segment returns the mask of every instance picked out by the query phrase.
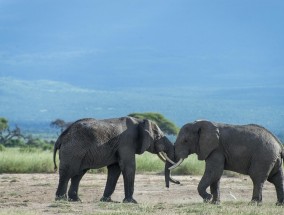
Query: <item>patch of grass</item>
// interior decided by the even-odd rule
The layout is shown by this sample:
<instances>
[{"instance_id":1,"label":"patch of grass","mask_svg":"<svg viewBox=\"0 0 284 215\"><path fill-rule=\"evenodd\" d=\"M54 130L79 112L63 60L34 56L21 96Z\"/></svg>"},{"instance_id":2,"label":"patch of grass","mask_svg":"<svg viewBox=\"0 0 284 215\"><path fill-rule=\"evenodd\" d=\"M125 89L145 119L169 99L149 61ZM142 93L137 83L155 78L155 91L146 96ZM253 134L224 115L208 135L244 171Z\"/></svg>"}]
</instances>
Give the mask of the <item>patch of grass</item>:
<instances>
[{"instance_id":1,"label":"patch of grass","mask_svg":"<svg viewBox=\"0 0 284 215\"><path fill-rule=\"evenodd\" d=\"M144 154L136 156L136 162L137 172L163 172L164 170L164 163L157 157L159 156L146 152ZM204 161L200 161L198 160L196 155L191 155L186 159L185 159L183 163L178 167L174 170L171 172L175 175L202 175L204 172L205 167L205 163Z\"/></svg>"},{"instance_id":2,"label":"patch of grass","mask_svg":"<svg viewBox=\"0 0 284 215\"><path fill-rule=\"evenodd\" d=\"M53 169L52 154L50 151L34 150L22 150L18 148L6 148L6 150L0 152L0 173L49 173L53 172Z\"/></svg>"},{"instance_id":3,"label":"patch of grass","mask_svg":"<svg viewBox=\"0 0 284 215\"><path fill-rule=\"evenodd\" d=\"M203 175L205 168L205 161L200 161L197 159L197 155L193 154L195 155L191 155L186 159L185 159L181 165L172 171L173 174L178 175Z\"/></svg>"},{"instance_id":4,"label":"patch of grass","mask_svg":"<svg viewBox=\"0 0 284 215\"><path fill-rule=\"evenodd\" d=\"M283 207L275 206L275 205L271 203L263 204L262 206L250 205L246 202L235 201L233 202L224 202L220 204L222 205L213 205L208 203L206 204L202 203L184 204L178 205L175 210L175 213L180 214L206 214L210 215L221 214L240 215L238 214L245 215L253 215L264 214L262 215L271 214L283 214Z\"/></svg>"},{"instance_id":5,"label":"patch of grass","mask_svg":"<svg viewBox=\"0 0 284 215\"><path fill-rule=\"evenodd\" d=\"M3 173L52 173L54 168L53 163L53 156L51 151L44 151L40 149L30 148L21 149L17 148L6 148L6 151L0 151L0 174ZM163 173L164 169L164 163L157 157L159 156L146 152L141 155L136 155L136 172L139 173L150 172ZM184 161L182 165L174 170L172 174L182 174L199 175L203 174L204 170L204 161L198 161L196 155L192 155ZM106 173L108 168L104 167L99 169L93 170L88 171L94 173ZM59 163L58 156L57 158L57 166Z\"/></svg>"},{"instance_id":6,"label":"patch of grass","mask_svg":"<svg viewBox=\"0 0 284 215\"><path fill-rule=\"evenodd\" d=\"M140 173L145 172L155 172L159 173L164 171L164 163L160 160L158 156L147 152L144 153L144 154L136 156L136 172Z\"/></svg>"}]
</instances>

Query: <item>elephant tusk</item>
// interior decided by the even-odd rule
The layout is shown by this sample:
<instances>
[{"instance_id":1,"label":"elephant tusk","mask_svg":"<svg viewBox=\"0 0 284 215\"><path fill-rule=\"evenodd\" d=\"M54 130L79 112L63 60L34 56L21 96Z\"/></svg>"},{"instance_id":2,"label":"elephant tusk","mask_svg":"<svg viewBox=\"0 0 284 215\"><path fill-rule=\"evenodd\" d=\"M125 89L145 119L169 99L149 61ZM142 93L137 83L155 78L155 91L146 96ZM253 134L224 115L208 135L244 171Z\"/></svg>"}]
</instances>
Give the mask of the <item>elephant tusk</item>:
<instances>
[{"instance_id":1,"label":"elephant tusk","mask_svg":"<svg viewBox=\"0 0 284 215\"><path fill-rule=\"evenodd\" d=\"M166 160L161 153L160 151L158 154L158 156L165 164Z\"/></svg>"},{"instance_id":2,"label":"elephant tusk","mask_svg":"<svg viewBox=\"0 0 284 215\"><path fill-rule=\"evenodd\" d=\"M174 162L169 158L165 152L161 152L161 153L165 159L169 162L174 165L176 163Z\"/></svg>"},{"instance_id":3,"label":"elephant tusk","mask_svg":"<svg viewBox=\"0 0 284 215\"><path fill-rule=\"evenodd\" d=\"M178 163L175 164L168 169L171 170L172 170L179 166L183 161L184 159L181 158L178 162Z\"/></svg>"}]
</instances>

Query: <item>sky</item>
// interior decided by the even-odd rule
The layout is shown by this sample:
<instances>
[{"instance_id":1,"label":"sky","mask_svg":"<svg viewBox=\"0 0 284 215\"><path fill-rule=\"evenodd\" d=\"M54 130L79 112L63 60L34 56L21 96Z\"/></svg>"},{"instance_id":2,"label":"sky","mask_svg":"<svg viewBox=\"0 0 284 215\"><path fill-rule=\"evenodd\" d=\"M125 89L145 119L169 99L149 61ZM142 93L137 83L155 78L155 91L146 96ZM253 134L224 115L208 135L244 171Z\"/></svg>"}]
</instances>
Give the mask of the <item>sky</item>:
<instances>
[{"instance_id":1,"label":"sky","mask_svg":"<svg viewBox=\"0 0 284 215\"><path fill-rule=\"evenodd\" d=\"M59 81L86 88L99 89L166 87L181 87L192 86L201 88L216 87L282 86L284 78L284 1L280 0L143 0L86 0L82 1L68 0L0 0L0 76L24 80L46 80Z\"/></svg>"}]
</instances>

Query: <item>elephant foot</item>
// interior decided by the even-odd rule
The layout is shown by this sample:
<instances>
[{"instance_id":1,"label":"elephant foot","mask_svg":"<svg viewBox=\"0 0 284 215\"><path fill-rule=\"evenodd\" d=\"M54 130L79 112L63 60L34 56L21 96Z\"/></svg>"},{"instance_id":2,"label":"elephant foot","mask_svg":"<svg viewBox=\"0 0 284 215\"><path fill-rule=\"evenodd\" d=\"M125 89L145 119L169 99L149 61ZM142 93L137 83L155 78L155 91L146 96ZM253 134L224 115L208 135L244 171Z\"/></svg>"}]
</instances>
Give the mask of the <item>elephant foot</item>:
<instances>
[{"instance_id":1,"label":"elephant foot","mask_svg":"<svg viewBox=\"0 0 284 215\"><path fill-rule=\"evenodd\" d=\"M284 201L281 202L277 201L276 204L276 206L284 206Z\"/></svg>"},{"instance_id":2,"label":"elephant foot","mask_svg":"<svg viewBox=\"0 0 284 215\"><path fill-rule=\"evenodd\" d=\"M74 196L70 197L69 195L68 200L68 201L73 202L81 202L82 204L82 200L77 196Z\"/></svg>"},{"instance_id":3,"label":"elephant foot","mask_svg":"<svg viewBox=\"0 0 284 215\"><path fill-rule=\"evenodd\" d=\"M132 203L137 204L137 201L135 199L131 198L125 198L123 201L123 203Z\"/></svg>"},{"instance_id":4,"label":"elephant foot","mask_svg":"<svg viewBox=\"0 0 284 215\"><path fill-rule=\"evenodd\" d=\"M58 195L56 195L55 200L56 201L62 201L60 200L67 201L68 200L66 194L60 196Z\"/></svg>"},{"instance_id":5,"label":"elephant foot","mask_svg":"<svg viewBox=\"0 0 284 215\"><path fill-rule=\"evenodd\" d=\"M207 194L205 197L204 199L203 197L203 202L206 203L210 203L210 201L212 197L212 195L211 194Z\"/></svg>"},{"instance_id":6,"label":"elephant foot","mask_svg":"<svg viewBox=\"0 0 284 215\"><path fill-rule=\"evenodd\" d=\"M249 203L249 205L254 206L261 206L262 204L262 202L258 200L251 200Z\"/></svg>"},{"instance_id":7,"label":"elephant foot","mask_svg":"<svg viewBox=\"0 0 284 215\"><path fill-rule=\"evenodd\" d=\"M118 201L114 201L110 198L112 197L104 197L104 196L99 200L102 202L107 202L116 203L120 203Z\"/></svg>"},{"instance_id":8,"label":"elephant foot","mask_svg":"<svg viewBox=\"0 0 284 215\"><path fill-rule=\"evenodd\" d=\"M221 201L220 203L220 200L212 200L211 203L212 204L216 205L220 205Z\"/></svg>"}]
</instances>

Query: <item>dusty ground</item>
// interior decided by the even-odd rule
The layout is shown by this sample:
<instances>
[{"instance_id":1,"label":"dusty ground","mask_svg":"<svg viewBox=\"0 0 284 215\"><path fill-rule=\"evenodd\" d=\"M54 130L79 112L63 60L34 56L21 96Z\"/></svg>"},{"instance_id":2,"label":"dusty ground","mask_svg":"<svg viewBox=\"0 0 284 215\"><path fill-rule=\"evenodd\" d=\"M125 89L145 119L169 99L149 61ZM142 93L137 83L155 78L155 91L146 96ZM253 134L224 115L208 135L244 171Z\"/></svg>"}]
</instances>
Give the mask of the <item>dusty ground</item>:
<instances>
[{"instance_id":1,"label":"dusty ground","mask_svg":"<svg viewBox=\"0 0 284 215\"><path fill-rule=\"evenodd\" d=\"M58 178L58 174L0 174L0 214L56 214L60 213L71 214L92 214L114 212L112 211L116 206L109 208L106 203L100 203L99 200L103 192L106 180L106 174L86 174L81 182L79 193L82 203L62 203L60 206L54 199ZM164 183L164 179L162 175L146 174L137 174L135 181L135 189L134 198L141 204L157 207L157 205L163 208L164 203L169 203L172 205L189 204L199 203L203 201L198 194L196 189L200 178L199 176L175 176L175 178L181 181L182 185L171 185L170 189L166 189ZM238 201L249 202L251 197L252 189L252 184L249 178L243 176L237 177L227 177L223 176L221 180L221 201ZM263 201L276 203L276 197L274 187L266 181L263 192ZM116 190L112 197L113 200L121 201L124 197L122 177L120 177Z\"/></svg>"}]
</instances>

